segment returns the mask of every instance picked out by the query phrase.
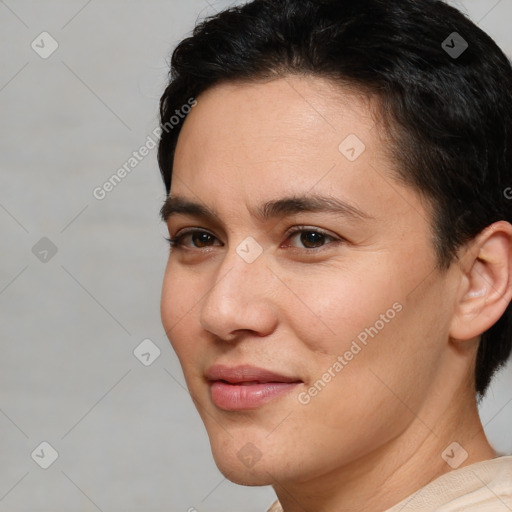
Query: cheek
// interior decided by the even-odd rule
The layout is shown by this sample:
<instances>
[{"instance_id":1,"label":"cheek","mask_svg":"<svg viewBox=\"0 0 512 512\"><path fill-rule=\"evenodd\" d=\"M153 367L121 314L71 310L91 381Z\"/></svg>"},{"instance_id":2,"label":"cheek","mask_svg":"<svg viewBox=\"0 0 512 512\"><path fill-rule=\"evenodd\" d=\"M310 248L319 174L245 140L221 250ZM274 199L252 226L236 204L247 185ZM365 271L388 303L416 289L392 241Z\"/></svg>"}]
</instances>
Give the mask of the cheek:
<instances>
[{"instance_id":1,"label":"cheek","mask_svg":"<svg viewBox=\"0 0 512 512\"><path fill-rule=\"evenodd\" d=\"M368 401L397 401L387 385L405 399L415 390L420 393L419 387L413 384L428 382L439 354L439 340L432 336L432 326L440 326L439 309L431 306L441 291L436 285L425 281L422 292L409 293L420 278L426 276L420 272L417 279L407 275L402 265L386 265L385 269L375 261L376 265L365 265L365 269L347 271L341 268L324 274L309 275L307 280L295 281L289 275L287 281L294 294L286 297L288 306L282 310L295 335L306 350L308 385L312 386L317 383L318 393L313 389L311 398L317 406L333 412L333 424L343 415L338 406L350 409L354 413L362 406L360 414L364 417Z\"/></svg>"},{"instance_id":2,"label":"cheek","mask_svg":"<svg viewBox=\"0 0 512 512\"><path fill-rule=\"evenodd\" d=\"M286 317L286 322L294 326L295 333L304 333L300 340L307 345L309 350L325 354L340 355L350 349L353 341L358 339L363 345L372 341L379 358L384 355L379 352L385 350L385 358L394 357L389 352L405 345L410 348L411 344L407 340L408 336L418 337L438 320L439 306L432 307L442 299L442 290L435 281L438 277L433 271L435 260L423 247L427 243L411 236L408 244L396 242L394 250L382 248L371 251L347 250L340 261L324 267L319 266L300 274L291 271L281 279L288 284L291 292L281 302L281 310Z\"/></svg>"},{"instance_id":3,"label":"cheek","mask_svg":"<svg viewBox=\"0 0 512 512\"><path fill-rule=\"evenodd\" d=\"M378 272L370 266L361 278L346 273L340 277L332 277L325 286L309 287L316 292L306 292L306 283L296 291L297 295L308 298L309 316L296 314L288 319L310 352L308 374L309 378L308 387L301 403L308 403L306 408L319 414L310 417L320 418L319 422L309 420L317 428L335 429L341 426L348 432L355 426L354 436L361 425L376 424L375 418L380 416L382 420L377 429L368 428L368 441L374 434L378 439L380 428L394 424L391 430L395 431L412 419L404 402L413 409L421 403L434 377L443 345L443 336L449 325L446 319L449 315L448 304L440 309L439 302L443 292L442 283L434 276L430 279L425 279L426 272L418 272L414 279L407 277L404 269L397 265L395 272ZM421 277L423 285L414 289ZM317 285L323 280L315 279Z\"/></svg>"},{"instance_id":4,"label":"cheek","mask_svg":"<svg viewBox=\"0 0 512 512\"><path fill-rule=\"evenodd\" d=\"M199 301L203 294L194 284L195 281L182 272L175 269L173 263L168 263L163 282L160 307L161 313L162 324L174 350L175 350L180 360L184 358L187 352L197 345L189 341L197 336L197 327L194 331L194 316L196 309L199 305Z\"/></svg>"},{"instance_id":5,"label":"cheek","mask_svg":"<svg viewBox=\"0 0 512 512\"><path fill-rule=\"evenodd\" d=\"M391 286L393 279L386 278L386 272L378 272L368 267L364 269L329 268L322 272L309 273L307 279L297 279L290 275L285 278L291 291L281 296L281 303L286 305L280 309L286 317L286 321L300 337L302 342L312 351L331 355L340 355L350 348L351 343L359 334L364 342L365 330L379 321L378 327L383 328L379 315L388 313L389 319L397 314L392 305L400 299L398 291Z\"/></svg>"}]
</instances>

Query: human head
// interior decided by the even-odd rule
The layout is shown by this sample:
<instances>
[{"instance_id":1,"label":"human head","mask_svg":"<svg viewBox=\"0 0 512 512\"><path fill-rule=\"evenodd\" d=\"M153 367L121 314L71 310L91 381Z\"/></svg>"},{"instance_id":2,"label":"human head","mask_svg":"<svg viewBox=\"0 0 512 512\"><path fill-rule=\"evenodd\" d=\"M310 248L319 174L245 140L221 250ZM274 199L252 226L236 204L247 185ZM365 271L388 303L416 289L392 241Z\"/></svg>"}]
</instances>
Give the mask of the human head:
<instances>
[{"instance_id":1,"label":"human head","mask_svg":"<svg viewBox=\"0 0 512 512\"><path fill-rule=\"evenodd\" d=\"M282 486L279 497L300 496L304 509L319 509L318 498L336 489L346 494L337 502L356 509L386 506L372 490L408 485L411 492L447 468L440 455L454 439L469 453L468 463L496 456L482 432L476 404L475 365L481 335L501 319L511 301L511 225L501 213L508 205L491 203L505 189L505 166L495 167L510 157L508 119L499 118L511 109L501 82L480 58L470 57L461 71L453 67L470 49L455 57L452 31L434 46L429 26L446 19L445 5L427 1L386 4L378 2L254 2L215 17L176 49L170 84L162 100L162 139L158 158L170 194L162 209L172 241L162 294L162 321L182 366L188 388L206 427L216 463L226 477L241 484ZM477 67L495 91L482 102L486 87L473 84L470 69ZM505 78L510 81L510 66L490 42L486 60L498 59ZM447 69L459 77L458 95L447 92ZM471 44L484 44L461 21L457 26ZM484 144L475 133L473 107L480 116ZM437 67L417 54L426 44ZM395 12L400 5L403 12L394 25L384 11ZM194 105L183 124L178 122L184 105ZM474 160L485 166L485 174L476 179ZM445 242L454 231L458 237L452 252ZM337 58L335 70L328 62L326 48ZM402 41L396 51L382 41ZM339 20L342 5L350 21ZM481 230L474 227L487 214ZM474 228L475 236L464 238Z\"/></svg>"},{"instance_id":2,"label":"human head","mask_svg":"<svg viewBox=\"0 0 512 512\"><path fill-rule=\"evenodd\" d=\"M498 219L512 220L512 202L504 194L512 166L512 72L509 62L490 37L455 9L438 0L344 0L256 0L240 7L234 7L201 23L191 36L178 45L172 57L170 82L161 99L161 123L163 130L159 148L159 165L168 193L171 185L174 152L182 124L166 128L175 112L213 86L225 82L255 81L289 75L311 75L328 79L378 99L382 122L389 136L399 178L431 203L433 240L440 268L447 268L454 260L458 248ZM481 338L475 370L476 391L483 396L495 371L508 359L512 346L512 312L509 306L504 314ZM468 42L468 48L455 58L441 45L455 31Z\"/></svg>"}]
</instances>

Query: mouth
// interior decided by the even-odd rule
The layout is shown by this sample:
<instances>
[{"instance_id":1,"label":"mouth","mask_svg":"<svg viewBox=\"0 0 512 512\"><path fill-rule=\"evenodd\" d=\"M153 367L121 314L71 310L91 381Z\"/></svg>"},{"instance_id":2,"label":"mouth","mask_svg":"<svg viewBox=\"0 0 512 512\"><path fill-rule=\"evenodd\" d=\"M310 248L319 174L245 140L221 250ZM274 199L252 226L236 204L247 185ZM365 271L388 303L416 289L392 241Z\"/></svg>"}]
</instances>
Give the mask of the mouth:
<instances>
[{"instance_id":1,"label":"mouth","mask_svg":"<svg viewBox=\"0 0 512 512\"><path fill-rule=\"evenodd\" d=\"M299 378L282 375L266 369L246 365L230 367L222 365L214 365L207 370L205 376L209 385L211 398L214 404L221 409L231 411L256 409L269 402L288 393L302 382Z\"/></svg>"}]
</instances>

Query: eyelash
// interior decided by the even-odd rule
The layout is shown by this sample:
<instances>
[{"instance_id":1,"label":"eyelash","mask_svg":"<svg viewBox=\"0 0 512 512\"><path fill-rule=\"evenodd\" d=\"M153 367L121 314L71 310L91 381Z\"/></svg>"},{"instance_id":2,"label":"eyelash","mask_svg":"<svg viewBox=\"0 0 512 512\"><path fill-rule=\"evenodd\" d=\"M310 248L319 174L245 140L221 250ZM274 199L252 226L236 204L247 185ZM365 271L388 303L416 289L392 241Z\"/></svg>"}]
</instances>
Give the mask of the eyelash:
<instances>
[{"instance_id":1,"label":"eyelash","mask_svg":"<svg viewBox=\"0 0 512 512\"><path fill-rule=\"evenodd\" d=\"M216 238L216 237L209 232L203 229L196 228L192 228L173 238L171 237L164 237L172 248L178 248L182 247L182 243L183 239L187 236L192 235L199 233L204 233ZM194 249L200 249L199 247Z\"/></svg>"},{"instance_id":2,"label":"eyelash","mask_svg":"<svg viewBox=\"0 0 512 512\"><path fill-rule=\"evenodd\" d=\"M327 245L334 243L343 243L345 239L331 234L321 229L307 226L297 226L285 233L286 241L297 235L304 233L315 233L323 236L330 241L325 243L319 247L312 248L302 247L303 248L286 245L291 248L310 252L322 250ZM215 236L206 230L197 228L192 228L175 237L165 237L171 248L180 248L184 247L193 250L200 250L200 247L187 247L182 244L185 237L196 234L201 233L207 234L215 238ZM206 246L207 249L213 246Z\"/></svg>"}]
</instances>

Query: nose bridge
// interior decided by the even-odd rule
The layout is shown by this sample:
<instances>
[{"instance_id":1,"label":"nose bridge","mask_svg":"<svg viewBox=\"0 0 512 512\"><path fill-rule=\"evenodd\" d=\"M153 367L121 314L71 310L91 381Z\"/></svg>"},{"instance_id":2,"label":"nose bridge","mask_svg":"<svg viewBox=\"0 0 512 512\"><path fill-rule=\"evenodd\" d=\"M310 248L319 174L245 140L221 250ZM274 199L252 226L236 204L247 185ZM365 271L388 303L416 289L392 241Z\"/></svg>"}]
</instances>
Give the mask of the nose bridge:
<instances>
[{"instance_id":1,"label":"nose bridge","mask_svg":"<svg viewBox=\"0 0 512 512\"><path fill-rule=\"evenodd\" d=\"M235 331L244 330L256 331L260 334L268 333L272 330L274 323L274 315L270 300L268 285L268 272L262 250L256 257L252 241L247 241L228 251L222 263L218 268L216 284L207 292L202 303L201 312L201 323L204 328L223 338L229 338Z\"/></svg>"},{"instance_id":2,"label":"nose bridge","mask_svg":"<svg viewBox=\"0 0 512 512\"><path fill-rule=\"evenodd\" d=\"M262 247L253 237L249 236L234 246L229 248L219 269L219 278L217 282L217 286L226 288L226 292L237 294L239 299L243 299L246 294L248 299L254 299L259 295L260 286L265 278L265 274L269 272L266 266Z\"/></svg>"}]
</instances>

